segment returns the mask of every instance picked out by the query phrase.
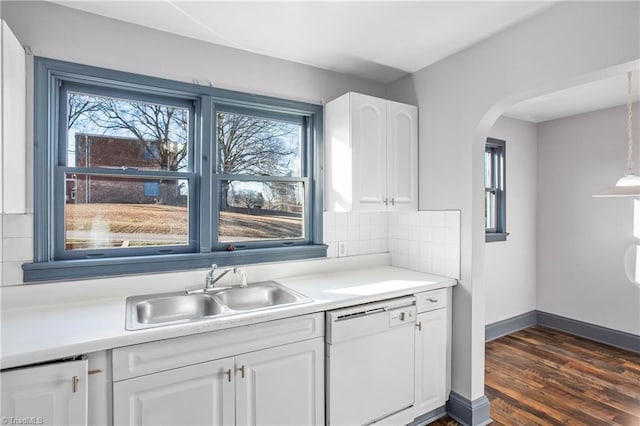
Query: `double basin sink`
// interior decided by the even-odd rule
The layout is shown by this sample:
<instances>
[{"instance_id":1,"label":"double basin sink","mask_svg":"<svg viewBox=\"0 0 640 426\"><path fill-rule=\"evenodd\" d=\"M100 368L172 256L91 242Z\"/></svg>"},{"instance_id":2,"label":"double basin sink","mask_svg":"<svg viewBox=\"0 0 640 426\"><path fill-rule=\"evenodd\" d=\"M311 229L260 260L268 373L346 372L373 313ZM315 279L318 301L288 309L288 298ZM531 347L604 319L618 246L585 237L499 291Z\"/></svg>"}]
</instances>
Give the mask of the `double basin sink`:
<instances>
[{"instance_id":1,"label":"double basin sink","mask_svg":"<svg viewBox=\"0 0 640 426\"><path fill-rule=\"evenodd\" d=\"M247 285L247 287L223 287L197 292L179 292L150 295L132 296L127 299L126 330L134 330L222 317L267 309L283 307L311 302L311 299L273 281L266 281Z\"/></svg>"}]
</instances>

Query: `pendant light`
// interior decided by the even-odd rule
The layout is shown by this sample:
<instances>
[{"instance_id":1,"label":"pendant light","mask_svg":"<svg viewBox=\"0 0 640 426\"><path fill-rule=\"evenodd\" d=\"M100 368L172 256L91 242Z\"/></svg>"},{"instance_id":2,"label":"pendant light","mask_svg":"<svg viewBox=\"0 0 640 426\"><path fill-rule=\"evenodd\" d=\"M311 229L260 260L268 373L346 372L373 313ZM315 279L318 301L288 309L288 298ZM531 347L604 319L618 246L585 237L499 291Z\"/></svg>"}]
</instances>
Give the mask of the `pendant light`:
<instances>
[{"instance_id":1,"label":"pendant light","mask_svg":"<svg viewBox=\"0 0 640 426\"><path fill-rule=\"evenodd\" d=\"M628 132L627 169L626 175L620 178L613 187L608 187L593 195L593 197L640 197L640 176L636 175L633 171L632 144L632 99L631 84L632 72L627 72L628 88L628 95L627 106L628 112L627 116Z\"/></svg>"}]
</instances>

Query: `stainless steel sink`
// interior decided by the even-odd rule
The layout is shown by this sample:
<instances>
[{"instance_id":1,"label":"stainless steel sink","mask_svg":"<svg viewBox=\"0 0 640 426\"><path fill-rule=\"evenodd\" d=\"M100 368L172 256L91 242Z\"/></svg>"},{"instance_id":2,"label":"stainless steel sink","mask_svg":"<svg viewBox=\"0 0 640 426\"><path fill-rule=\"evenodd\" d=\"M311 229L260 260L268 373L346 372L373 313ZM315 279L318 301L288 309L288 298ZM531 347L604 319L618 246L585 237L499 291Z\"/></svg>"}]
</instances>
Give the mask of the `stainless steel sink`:
<instances>
[{"instance_id":1,"label":"stainless steel sink","mask_svg":"<svg viewBox=\"0 0 640 426\"><path fill-rule=\"evenodd\" d=\"M311 302L312 300L273 281L254 283L244 287L222 287L194 293L181 292L133 296L127 298L126 329L135 330L221 317L277 307L282 307Z\"/></svg>"},{"instance_id":2,"label":"stainless steel sink","mask_svg":"<svg viewBox=\"0 0 640 426\"><path fill-rule=\"evenodd\" d=\"M188 320L201 317L216 315L222 313L223 308L208 295L180 295L182 296L162 297L143 301L136 305L137 315L138 321L142 323L160 323L170 321Z\"/></svg>"},{"instance_id":3,"label":"stainless steel sink","mask_svg":"<svg viewBox=\"0 0 640 426\"><path fill-rule=\"evenodd\" d=\"M127 298L126 328L132 330L186 322L229 314L229 310L222 306L208 294L188 294L181 292L179 293L169 293L153 295L135 296Z\"/></svg>"},{"instance_id":4,"label":"stainless steel sink","mask_svg":"<svg viewBox=\"0 0 640 426\"><path fill-rule=\"evenodd\" d=\"M310 302L309 298L271 281L252 284L246 287L235 287L227 289L214 293L213 297L232 311L247 311L263 309L273 307L280 307L295 304Z\"/></svg>"}]
</instances>

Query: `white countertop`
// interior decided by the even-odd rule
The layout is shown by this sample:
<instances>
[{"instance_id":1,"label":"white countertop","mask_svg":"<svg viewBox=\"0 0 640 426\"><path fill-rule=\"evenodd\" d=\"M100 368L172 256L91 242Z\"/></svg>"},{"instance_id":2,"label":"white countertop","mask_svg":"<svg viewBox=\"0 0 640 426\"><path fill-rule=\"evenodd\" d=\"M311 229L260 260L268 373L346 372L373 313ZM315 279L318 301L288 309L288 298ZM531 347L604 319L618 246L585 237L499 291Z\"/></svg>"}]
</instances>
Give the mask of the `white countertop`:
<instances>
[{"instance_id":1,"label":"white countertop","mask_svg":"<svg viewBox=\"0 0 640 426\"><path fill-rule=\"evenodd\" d=\"M379 266L343 271L277 279L278 282L314 300L312 303L192 322L184 324L130 331L125 329L125 313L126 297L112 297L64 304L44 305L29 308L3 309L0 327L1 334L0 365L3 369L140 343L234 327L376 301L456 285L456 279L421 273L389 266Z\"/></svg>"}]
</instances>

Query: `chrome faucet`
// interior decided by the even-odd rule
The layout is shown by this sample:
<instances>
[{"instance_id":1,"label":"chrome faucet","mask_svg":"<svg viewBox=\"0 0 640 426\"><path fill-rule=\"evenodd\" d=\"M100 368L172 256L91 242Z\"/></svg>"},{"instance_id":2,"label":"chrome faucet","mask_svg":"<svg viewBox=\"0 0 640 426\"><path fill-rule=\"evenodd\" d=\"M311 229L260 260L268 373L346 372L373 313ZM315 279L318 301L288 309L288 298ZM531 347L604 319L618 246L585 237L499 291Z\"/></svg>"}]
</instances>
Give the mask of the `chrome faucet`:
<instances>
[{"instance_id":1,"label":"chrome faucet","mask_svg":"<svg viewBox=\"0 0 640 426\"><path fill-rule=\"evenodd\" d=\"M217 264L212 264L211 267L206 276L204 288L195 289L187 291L187 294L194 294L205 293L213 291L215 283L222 279L225 275L231 272L241 275L241 280L239 286L243 288L248 286L247 284L246 273L245 271L236 267L223 269L219 275L215 277L215 273L218 269ZM233 284L229 284L226 286L230 286Z\"/></svg>"},{"instance_id":2,"label":"chrome faucet","mask_svg":"<svg viewBox=\"0 0 640 426\"><path fill-rule=\"evenodd\" d=\"M218 268L217 264L211 264L211 268L207 274L205 282L205 291L209 290L214 288L214 284L224 277L227 273L232 272L237 273L237 267L224 269L221 274L214 278L214 273Z\"/></svg>"}]
</instances>

